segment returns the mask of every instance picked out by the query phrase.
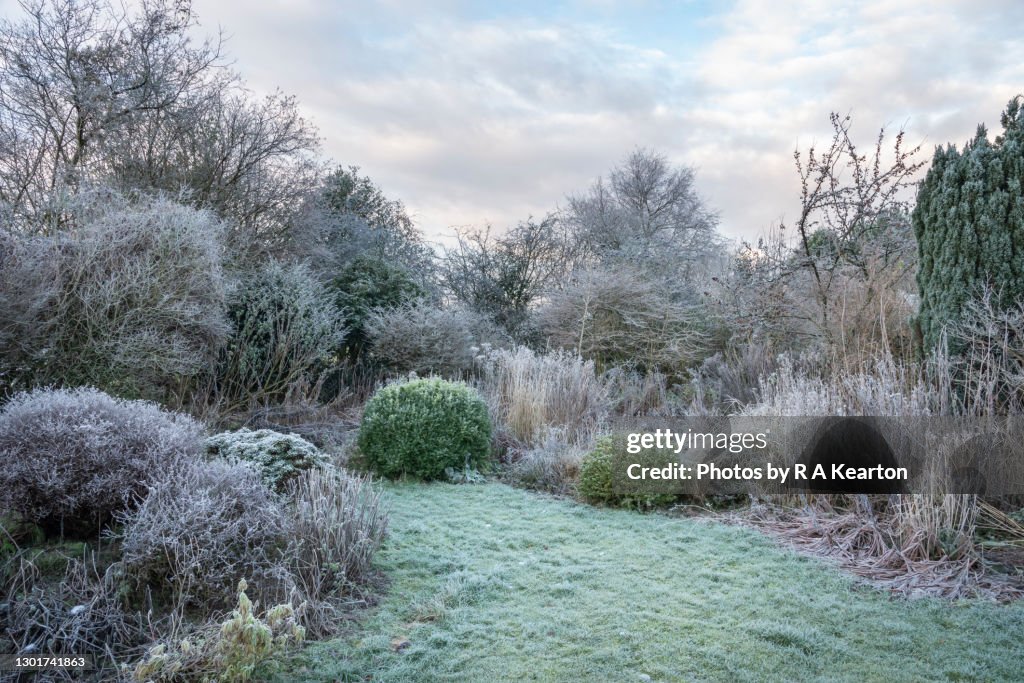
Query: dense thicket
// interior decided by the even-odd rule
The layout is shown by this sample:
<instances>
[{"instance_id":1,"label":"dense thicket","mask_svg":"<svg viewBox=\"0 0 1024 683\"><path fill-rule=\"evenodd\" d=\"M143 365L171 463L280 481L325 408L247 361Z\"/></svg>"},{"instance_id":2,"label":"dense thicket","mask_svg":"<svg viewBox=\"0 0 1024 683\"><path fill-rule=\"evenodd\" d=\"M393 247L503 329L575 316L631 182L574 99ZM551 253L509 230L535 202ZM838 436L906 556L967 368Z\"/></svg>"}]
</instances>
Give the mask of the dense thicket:
<instances>
[{"instance_id":1,"label":"dense thicket","mask_svg":"<svg viewBox=\"0 0 1024 683\"><path fill-rule=\"evenodd\" d=\"M208 373L229 330L225 309L227 287L222 267L224 227L210 212L193 209L163 198L134 201L115 192L81 193L63 204L65 228L50 235L9 235L9 250L0 263L0 383L15 387L30 387L38 384L93 385L123 396L164 399Z\"/></svg>"}]
</instances>

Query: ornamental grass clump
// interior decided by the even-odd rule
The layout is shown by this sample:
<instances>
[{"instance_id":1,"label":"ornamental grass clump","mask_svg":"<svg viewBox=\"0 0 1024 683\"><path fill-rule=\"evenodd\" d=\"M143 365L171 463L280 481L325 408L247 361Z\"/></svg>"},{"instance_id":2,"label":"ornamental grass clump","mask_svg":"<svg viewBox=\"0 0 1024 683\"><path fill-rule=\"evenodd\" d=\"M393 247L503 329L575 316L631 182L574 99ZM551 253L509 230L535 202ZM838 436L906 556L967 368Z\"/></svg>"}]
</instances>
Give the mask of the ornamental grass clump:
<instances>
[{"instance_id":1,"label":"ornamental grass clump","mask_svg":"<svg viewBox=\"0 0 1024 683\"><path fill-rule=\"evenodd\" d=\"M486 404L476 391L461 382L451 382L439 379L418 379L382 388L367 403L359 434L358 446L370 468L385 477L394 478L407 476L425 480L442 479L446 469L461 471L481 467L488 459L491 434L491 423Z\"/></svg>"}]
</instances>

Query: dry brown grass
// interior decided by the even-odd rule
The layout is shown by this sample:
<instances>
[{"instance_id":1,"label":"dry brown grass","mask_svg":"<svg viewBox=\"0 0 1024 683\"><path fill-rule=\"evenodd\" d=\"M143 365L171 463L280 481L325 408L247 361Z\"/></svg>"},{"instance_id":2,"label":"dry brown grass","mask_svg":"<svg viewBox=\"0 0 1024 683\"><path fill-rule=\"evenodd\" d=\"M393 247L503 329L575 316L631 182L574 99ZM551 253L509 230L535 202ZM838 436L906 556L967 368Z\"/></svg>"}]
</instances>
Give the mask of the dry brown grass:
<instances>
[{"instance_id":1,"label":"dry brown grass","mask_svg":"<svg viewBox=\"0 0 1024 683\"><path fill-rule=\"evenodd\" d=\"M1005 577L989 572L974 541L979 507L975 496L948 495L942 496L904 495L887 502L856 495L852 500L820 495L800 508L785 507L769 503L758 504L738 518L778 538L798 550L834 561L842 568L878 586L909 597L932 596L950 599L974 597L1006 601L1024 597L1024 590Z\"/></svg>"},{"instance_id":2,"label":"dry brown grass","mask_svg":"<svg viewBox=\"0 0 1024 683\"><path fill-rule=\"evenodd\" d=\"M1022 596L1019 586L987 571L976 536L979 515L985 509L975 495L897 495L879 505L862 495L851 499L831 497L773 499L770 505L754 506L750 519L754 524L804 551L834 559L844 569L898 592L911 595L924 594L955 598L975 595L1003 600ZM1015 384L1014 356L1002 344L1017 337L1007 332L1005 319L974 330L974 341L986 335L1000 338L1000 344L973 343L969 357L956 359L939 352L922 365L905 363L884 352L872 360L850 361L848 368L811 369L785 357L775 371L761 381L760 403L745 408L745 414L768 416L860 415L908 417L935 415L980 416L1006 414L1008 389Z\"/></svg>"},{"instance_id":3,"label":"dry brown grass","mask_svg":"<svg viewBox=\"0 0 1024 683\"><path fill-rule=\"evenodd\" d=\"M540 355L522 346L514 351L502 350L492 352L485 360L481 389L488 402L492 416L521 447L532 448L542 445L552 429L560 429L568 444L588 443L604 419L608 409L608 393L595 372L593 363L563 351Z\"/></svg>"}]
</instances>

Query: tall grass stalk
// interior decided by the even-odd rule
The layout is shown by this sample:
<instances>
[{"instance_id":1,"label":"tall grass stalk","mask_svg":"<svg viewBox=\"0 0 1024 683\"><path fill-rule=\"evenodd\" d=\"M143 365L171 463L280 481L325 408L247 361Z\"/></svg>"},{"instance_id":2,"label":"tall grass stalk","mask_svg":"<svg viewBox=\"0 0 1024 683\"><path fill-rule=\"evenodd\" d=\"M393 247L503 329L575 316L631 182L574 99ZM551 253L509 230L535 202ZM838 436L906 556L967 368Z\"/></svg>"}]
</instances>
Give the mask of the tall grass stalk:
<instances>
[{"instance_id":1,"label":"tall grass stalk","mask_svg":"<svg viewBox=\"0 0 1024 683\"><path fill-rule=\"evenodd\" d=\"M482 392L487 398L492 415L522 447L533 448L542 445L551 429L561 429L569 443L589 442L608 412L608 392L595 372L594 364L564 350L542 355L520 346L517 350L496 350L486 358L482 381Z\"/></svg>"}]
</instances>

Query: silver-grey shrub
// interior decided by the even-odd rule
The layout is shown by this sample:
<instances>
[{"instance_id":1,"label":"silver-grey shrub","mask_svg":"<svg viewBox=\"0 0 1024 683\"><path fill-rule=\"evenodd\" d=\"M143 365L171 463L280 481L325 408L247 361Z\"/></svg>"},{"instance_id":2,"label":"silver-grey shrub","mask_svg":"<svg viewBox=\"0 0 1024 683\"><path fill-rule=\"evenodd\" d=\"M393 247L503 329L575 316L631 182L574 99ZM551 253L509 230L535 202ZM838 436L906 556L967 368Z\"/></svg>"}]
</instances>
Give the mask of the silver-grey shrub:
<instances>
[{"instance_id":1,"label":"silver-grey shrub","mask_svg":"<svg viewBox=\"0 0 1024 683\"><path fill-rule=\"evenodd\" d=\"M563 495L571 492L579 476L580 466L586 450L578 444L568 443L563 430L554 429L549 431L544 441L535 447L520 453L518 458L508 468L505 473L505 478L510 484L524 488L549 492Z\"/></svg>"},{"instance_id":2,"label":"silver-grey shrub","mask_svg":"<svg viewBox=\"0 0 1024 683\"><path fill-rule=\"evenodd\" d=\"M481 355L481 349L502 343L506 339L496 325L481 314L462 308L442 308L425 301L419 301L414 304L390 309L377 309L368 316L366 328L373 356L393 370L401 373L414 372L421 375L436 374L449 377L464 375L474 369Z\"/></svg>"},{"instance_id":3,"label":"silver-grey shrub","mask_svg":"<svg viewBox=\"0 0 1024 683\"><path fill-rule=\"evenodd\" d=\"M333 467L307 470L291 481L287 488L291 514L290 541L288 555L290 566L302 599L307 602L306 625L314 634L323 635L336 631L343 623L344 601L354 595L370 580L372 574L371 561L387 532L388 514L381 500L381 492L375 489L368 478L358 477Z\"/></svg>"},{"instance_id":4,"label":"silver-grey shrub","mask_svg":"<svg viewBox=\"0 0 1024 683\"><path fill-rule=\"evenodd\" d=\"M320 364L327 362L337 350L345 336L343 312L336 308L331 296L305 265L287 265L272 260L238 283L229 297L228 315L232 326L231 334L219 360L217 384L220 398L231 407L248 407L247 404L282 399L291 385L307 377Z\"/></svg>"},{"instance_id":5,"label":"silver-grey shrub","mask_svg":"<svg viewBox=\"0 0 1024 683\"><path fill-rule=\"evenodd\" d=\"M228 331L225 315L226 290L222 267L223 226L212 214L187 207L165 198L148 198L133 203L125 196L106 190L96 190L71 197L61 208L66 222L58 231L39 236L9 236L0 269L0 372L10 384L26 387L53 382L70 386L91 385L125 396L164 399L184 381L204 374L211 366Z\"/></svg>"},{"instance_id":6,"label":"silver-grey shrub","mask_svg":"<svg viewBox=\"0 0 1024 683\"><path fill-rule=\"evenodd\" d=\"M151 402L119 400L91 387L70 390L42 389L17 394L0 410L0 508L8 509L51 532L92 535L116 513L129 507L134 496L142 493L157 474L183 460L197 457L201 451L202 427L188 416L165 411Z\"/></svg>"},{"instance_id":7,"label":"silver-grey shrub","mask_svg":"<svg viewBox=\"0 0 1024 683\"><path fill-rule=\"evenodd\" d=\"M593 269L577 273L559 290L551 292L534 314L534 320L542 339L551 347L565 349L594 362L599 372L621 366L634 367L645 372L656 370L672 375L680 375L710 353L712 345L707 314L690 294L687 299L670 290L667 282L633 265Z\"/></svg>"},{"instance_id":8,"label":"silver-grey shrub","mask_svg":"<svg viewBox=\"0 0 1024 683\"><path fill-rule=\"evenodd\" d=\"M288 522L282 502L262 484L257 470L247 464L215 461L196 462L170 470L150 486L147 497L138 508L120 516L123 526L122 549L125 575L134 589L140 592L148 588L164 593L178 605L194 605L211 608L228 604L238 581L244 578L261 591L261 596L269 600L281 598L291 588L290 575L284 561L288 538Z\"/></svg>"}]
</instances>

